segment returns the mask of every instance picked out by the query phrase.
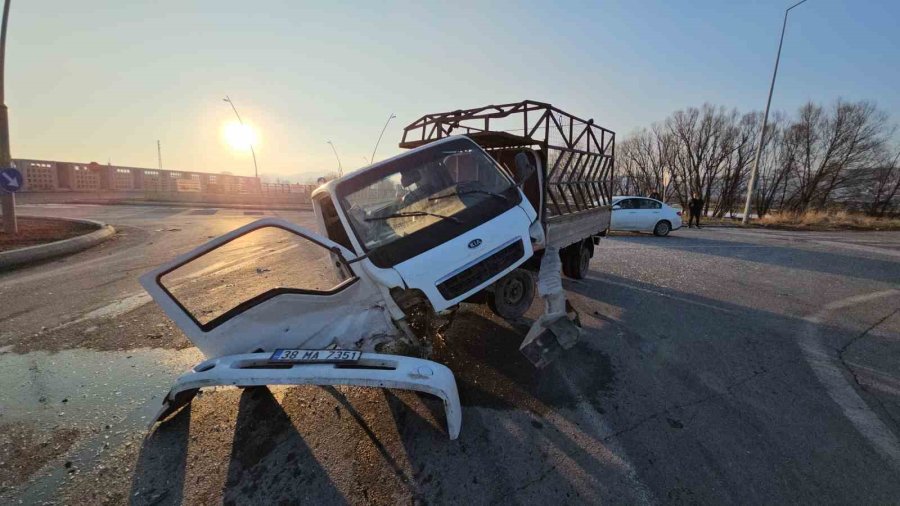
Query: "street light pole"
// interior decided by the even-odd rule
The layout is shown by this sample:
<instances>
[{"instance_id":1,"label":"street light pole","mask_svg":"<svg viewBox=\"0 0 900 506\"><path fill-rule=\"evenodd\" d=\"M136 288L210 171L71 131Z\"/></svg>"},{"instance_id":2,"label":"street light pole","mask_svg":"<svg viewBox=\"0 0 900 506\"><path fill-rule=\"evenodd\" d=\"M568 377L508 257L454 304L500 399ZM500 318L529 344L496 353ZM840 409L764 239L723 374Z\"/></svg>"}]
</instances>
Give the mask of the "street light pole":
<instances>
[{"instance_id":1,"label":"street light pole","mask_svg":"<svg viewBox=\"0 0 900 506\"><path fill-rule=\"evenodd\" d=\"M393 113L391 113L384 126L381 132L373 150L373 153L371 157L371 163L375 164L374 163L374 159L375 153L379 144L388 125L391 120L396 117Z\"/></svg>"},{"instance_id":2,"label":"street light pole","mask_svg":"<svg viewBox=\"0 0 900 506\"><path fill-rule=\"evenodd\" d=\"M339 157L335 147L332 141L328 139L327 143L331 146L336 158L339 165L339 174L338 178L342 176L342 165Z\"/></svg>"},{"instance_id":3,"label":"street light pole","mask_svg":"<svg viewBox=\"0 0 900 506\"><path fill-rule=\"evenodd\" d=\"M243 128L244 125L240 116L234 104L230 98L226 94L226 96L223 100L230 104L240 124ZM253 160L254 166L255 175L258 184L258 171L257 162L254 149L252 143L248 143L250 148Z\"/></svg>"},{"instance_id":4,"label":"street light pole","mask_svg":"<svg viewBox=\"0 0 900 506\"><path fill-rule=\"evenodd\" d=\"M5 102L5 53L8 18L11 0L5 0L2 18L2 25L0 25L0 168L8 168L12 165L10 146L8 112ZM2 210L4 226L4 232L8 234L18 234L14 194L10 192L0 191L0 206Z\"/></svg>"},{"instance_id":5,"label":"street light pole","mask_svg":"<svg viewBox=\"0 0 900 506\"><path fill-rule=\"evenodd\" d=\"M742 224L748 225L752 199L758 173L758 168L764 144L768 117L776 79L787 21L788 13L794 8L806 2L808 0L801 0L785 10L783 25L770 87L768 98L758 142L755 156L748 185L747 193L742 220Z\"/></svg>"}]
</instances>

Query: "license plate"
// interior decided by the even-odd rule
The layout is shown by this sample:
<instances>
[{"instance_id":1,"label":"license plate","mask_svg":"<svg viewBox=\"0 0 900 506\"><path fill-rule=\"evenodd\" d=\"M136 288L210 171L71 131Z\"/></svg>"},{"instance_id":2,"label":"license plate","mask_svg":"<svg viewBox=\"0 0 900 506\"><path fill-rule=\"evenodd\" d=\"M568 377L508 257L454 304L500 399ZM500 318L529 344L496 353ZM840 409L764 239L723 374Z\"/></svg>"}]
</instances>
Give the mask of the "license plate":
<instances>
[{"instance_id":1,"label":"license plate","mask_svg":"<svg viewBox=\"0 0 900 506\"><path fill-rule=\"evenodd\" d=\"M270 358L270 362L293 363L350 363L357 362L361 355L361 351L339 350L314 350L292 349L276 349Z\"/></svg>"}]
</instances>

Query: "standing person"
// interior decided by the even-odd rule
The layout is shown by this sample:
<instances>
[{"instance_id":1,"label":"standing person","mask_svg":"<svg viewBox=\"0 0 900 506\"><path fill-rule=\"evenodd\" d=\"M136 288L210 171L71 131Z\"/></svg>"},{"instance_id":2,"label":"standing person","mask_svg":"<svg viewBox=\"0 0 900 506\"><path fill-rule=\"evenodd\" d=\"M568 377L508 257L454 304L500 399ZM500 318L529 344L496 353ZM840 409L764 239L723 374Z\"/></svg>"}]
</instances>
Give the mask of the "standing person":
<instances>
[{"instance_id":1,"label":"standing person","mask_svg":"<svg viewBox=\"0 0 900 506\"><path fill-rule=\"evenodd\" d=\"M691 228L692 224L695 223L697 228L700 229L700 216L703 211L703 207L704 201L694 192L689 202L689 209L690 213L689 222L689 228Z\"/></svg>"}]
</instances>

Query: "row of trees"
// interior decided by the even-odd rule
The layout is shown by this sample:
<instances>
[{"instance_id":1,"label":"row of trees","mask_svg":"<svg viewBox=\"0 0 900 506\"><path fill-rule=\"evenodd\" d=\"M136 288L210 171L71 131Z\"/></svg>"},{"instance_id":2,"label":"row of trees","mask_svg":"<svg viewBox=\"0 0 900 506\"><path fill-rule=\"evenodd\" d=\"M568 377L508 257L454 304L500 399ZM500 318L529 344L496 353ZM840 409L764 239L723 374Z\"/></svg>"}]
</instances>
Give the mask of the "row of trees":
<instances>
[{"instance_id":1,"label":"row of trees","mask_svg":"<svg viewBox=\"0 0 900 506\"><path fill-rule=\"evenodd\" d=\"M800 212L838 207L862 210L874 216L897 212L900 186L900 151L893 144L895 130L887 114L870 102L850 102L839 100L828 107L808 102L792 116L777 112L769 123L753 202L755 211L761 216L774 210ZM706 211L720 217L742 209L762 122L762 113L756 112L744 113L706 104L701 107L677 111L663 121L636 132L617 145L618 194L650 194L654 192L685 205L695 192L706 202Z\"/></svg>"}]
</instances>

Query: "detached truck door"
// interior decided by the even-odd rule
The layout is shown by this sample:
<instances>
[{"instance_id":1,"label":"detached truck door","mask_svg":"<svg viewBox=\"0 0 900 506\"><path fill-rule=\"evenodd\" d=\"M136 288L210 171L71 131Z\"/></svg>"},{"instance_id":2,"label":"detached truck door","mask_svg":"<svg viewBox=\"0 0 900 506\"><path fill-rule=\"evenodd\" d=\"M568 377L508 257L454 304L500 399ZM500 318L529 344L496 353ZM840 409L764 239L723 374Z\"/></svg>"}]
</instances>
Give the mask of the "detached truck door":
<instances>
[{"instance_id":1,"label":"detached truck door","mask_svg":"<svg viewBox=\"0 0 900 506\"><path fill-rule=\"evenodd\" d=\"M366 349L367 340L396 333L379 290L361 268L358 272L345 260L354 256L345 248L328 239L284 220L271 218L257 221L221 236L142 276L141 283L167 315L208 358L283 348L314 348Z\"/></svg>"}]
</instances>

